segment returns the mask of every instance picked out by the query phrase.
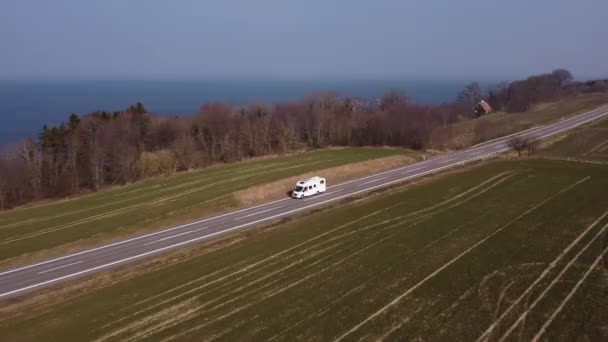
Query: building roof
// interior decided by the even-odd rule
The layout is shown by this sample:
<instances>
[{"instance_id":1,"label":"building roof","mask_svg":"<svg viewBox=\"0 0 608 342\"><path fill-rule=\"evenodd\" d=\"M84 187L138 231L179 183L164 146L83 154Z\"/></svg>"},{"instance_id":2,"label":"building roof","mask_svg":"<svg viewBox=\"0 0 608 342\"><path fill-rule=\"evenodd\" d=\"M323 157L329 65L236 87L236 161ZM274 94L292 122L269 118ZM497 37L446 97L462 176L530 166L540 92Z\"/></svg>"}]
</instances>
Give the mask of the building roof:
<instances>
[{"instance_id":1,"label":"building roof","mask_svg":"<svg viewBox=\"0 0 608 342\"><path fill-rule=\"evenodd\" d=\"M481 106L486 112L490 112L492 111L492 107L486 102L483 100L482 99L478 105L479 106Z\"/></svg>"}]
</instances>

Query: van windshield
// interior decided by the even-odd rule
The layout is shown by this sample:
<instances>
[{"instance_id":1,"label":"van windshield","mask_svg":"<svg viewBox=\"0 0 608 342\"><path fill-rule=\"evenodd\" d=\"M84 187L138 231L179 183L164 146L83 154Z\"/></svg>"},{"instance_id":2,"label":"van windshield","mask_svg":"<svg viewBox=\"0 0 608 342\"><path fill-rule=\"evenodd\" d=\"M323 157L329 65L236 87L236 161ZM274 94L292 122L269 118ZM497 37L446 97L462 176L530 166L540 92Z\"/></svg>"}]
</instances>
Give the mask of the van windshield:
<instances>
[{"instance_id":1,"label":"van windshield","mask_svg":"<svg viewBox=\"0 0 608 342\"><path fill-rule=\"evenodd\" d=\"M298 186L296 186L294 191L297 192L302 192L303 188L304 187Z\"/></svg>"}]
</instances>

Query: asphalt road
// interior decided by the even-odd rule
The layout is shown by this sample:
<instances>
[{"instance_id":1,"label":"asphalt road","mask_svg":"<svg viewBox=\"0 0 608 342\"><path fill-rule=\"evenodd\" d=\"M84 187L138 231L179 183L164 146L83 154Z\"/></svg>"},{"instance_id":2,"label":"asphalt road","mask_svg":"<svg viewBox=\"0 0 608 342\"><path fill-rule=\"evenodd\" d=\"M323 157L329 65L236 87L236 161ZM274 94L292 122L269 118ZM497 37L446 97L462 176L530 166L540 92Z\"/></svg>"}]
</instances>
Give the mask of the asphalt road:
<instances>
[{"instance_id":1,"label":"asphalt road","mask_svg":"<svg viewBox=\"0 0 608 342\"><path fill-rule=\"evenodd\" d=\"M287 198L250 207L179 226L119 241L56 258L16 268L0 271L0 299L19 296L26 293L57 285L81 277L180 248L180 247L215 238L222 235L252 227L267 222L323 206L352 196L356 196L396 184L491 157L509 150L508 141L514 137L519 136L536 140L548 137L600 118L608 116L608 105L595 110L548 125L534 128L477 145L467 149L443 155L421 162L364 177L328 187L326 192L313 197L302 199ZM331 186L331 178L327 182Z\"/></svg>"}]
</instances>

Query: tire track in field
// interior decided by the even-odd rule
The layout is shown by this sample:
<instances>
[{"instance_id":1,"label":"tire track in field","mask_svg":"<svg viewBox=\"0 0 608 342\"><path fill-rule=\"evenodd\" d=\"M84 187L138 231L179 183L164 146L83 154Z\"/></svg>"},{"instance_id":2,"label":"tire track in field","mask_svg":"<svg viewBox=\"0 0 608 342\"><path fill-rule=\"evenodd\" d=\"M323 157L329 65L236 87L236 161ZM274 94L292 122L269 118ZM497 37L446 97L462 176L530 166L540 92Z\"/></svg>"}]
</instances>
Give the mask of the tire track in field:
<instances>
[{"instance_id":1,"label":"tire track in field","mask_svg":"<svg viewBox=\"0 0 608 342\"><path fill-rule=\"evenodd\" d=\"M185 331L173 337L178 338L216 323L248 308L265 300L276 296L312 278L337 267L346 261L368 250L393 237L394 233L379 240L356 252L346 256L338 260L316 272L309 274L301 278L286 285L281 285L269 291L267 291L261 294L261 298L236 308L226 314L220 316L213 320ZM213 310L217 308L212 308L208 310Z\"/></svg>"},{"instance_id":2,"label":"tire track in field","mask_svg":"<svg viewBox=\"0 0 608 342\"><path fill-rule=\"evenodd\" d=\"M257 167L244 169L232 170L226 172L222 172L217 174L207 175L197 179L183 183L177 184L169 187L165 187L161 184L150 186L152 188L162 187L162 188L149 191L151 189L142 187L142 188L114 194L111 194L112 197L124 196L125 194L140 191L147 191L146 192L133 197L104 204L83 209L71 211L55 215L31 219L26 221L22 221L11 224L0 226L0 229L10 228L31 223L46 221L80 213L94 210L136 200L143 197L148 197L160 193L166 193L202 182L211 181L222 178L227 174L233 173L237 174L244 173L251 173L252 171L259 170L279 165L286 164L285 162L273 164Z\"/></svg>"},{"instance_id":3,"label":"tire track in field","mask_svg":"<svg viewBox=\"0 0 608 342\"><path fill-rule=\"evenodd\" d=\"M460 305L462 304L467 297L474 293L476 286L472 286L461 294L448 308L440 313L435 319L431 320L429 326L436 325L439 320L449 319ZM442 335L446 333L446 326L444 325L438 329L438 334Z\"/></svg>"},{"instance_id":4,"label":"tire track in field","mask_svg":"<svg viewBox=\"0 0 608 342\"><path fill-rule=\"evenodd\" d=\"M243 321L241 321L232 326L228 329L221 332L210 337L205 339L205 342L209 342L214 341L228 334L232 331L242 327L258 318L259 316L256 315ZM168 339L164 339L161 341L166 342L164 341L169 341Z\"/></svg>"},{"instance_id":5,"label":"tire track in field","mask_svg":"<svg viewBox=\"0 0 608 342\"><path fill-rule=\"evenodd\" d=\"M413 257L419 255L432 247L441 241L444 240L455 233L468 226L474 222L481 220L484 216L479 216L474 219L467 222L458 226L457 226L446 233L435 239L431 241L419 249L412 251L402 256L402 258L409 257ZM391 333L384 334L384 338L388 337ZM407 322L401 322L398 327L400 327ZM432 321L435 322L441 317L438 317ZM451 305L455 306L459 303L455 303ZM412 226L416 225L421 222L417 222ZM464 295L462 295L460 301Z\"/></svg>"},{"instance_id":6,"label":"tire track in field","mask_svg":"<svg viewBox=\"0 0 608 342\"><path fill-rule=\"evenodd\" d=\"M209 302L208 302L203 306L206 306L231 296L239 292L276 275L284 272L311 259L317 257L325 252L329 251L339 245L339 243L312 253L308 256L297 260L289 264L271 272L259 278L250 281L245 284L240 286L235 289L230 289L226 292L223 292L221 296L215 298ZM152 307L147 308L131 315L132 317L159 307L165 304L184 297L189 294L191 294L197 298L207 295L238 282L242 280L246 273L243 277L234 279L217 287L201 293L197 293L195 292L203 287L194 289L185 293L183 293L178 296L170 298ZM275 279L263 287L262 288L270 284L276 283L280 279ZM241 295L235 299L241 298L243 296ZM226 304L233 300L223 303Z\"/></svg>"},{"instance_id":7,"label":"tire track in field","mask_svg":"<svg viewBox=\"0 0 608 342\"><path fill-rule=\"evenodd\" d=\"M180 193L179 194L166 197L125 207L108 212L99 214L78 220L74 222L56 226L28 234L23 235L3 241L0 241L0 245L2 245L27 239L63 230L102 219L118 215L132 210L138 208L160 204L166 201L185 196L201 191L211 186L222 184L246 178L254 177L256 175L246 175L227 180L209 184ZM206 200L199 203L204 203L219 199L226 196L223 196Z\"/></svg>"},{"instance_id":8,"label":"tire track in field","mask_svg":"<svg viewBox=\"0 0 608 342\"><path fill-rule=\"evenodd\" d=\"M379 342L383 341L389 337L396 331L400 329L404 325L410 322L413 316L414 316L420 312L425 307L421 305L412 313L409 314L406 318L402 320L396 325L391 328L391 329L375 340ZM430 305L431 305L435 303L430 303Z\"/></svg>"},{"instance_id":9,"label":"tire track in field","mask_svg":"<svg viewBox=\"0 0 608 342\"><path fill-rule=\"evenodd\" d=\"M399 221L402 217L399 217L373 224L321 242L288 257L296 257L302 254L307 253L315 248L321 247L323 244L330 243L338 239L353 233L359 233L365 230L384 225L396 221L396 223L387 227L383 227L382 231L399 226L412 221L405 220ZM436 205L432 206L433 209L437 209L441 205L452 202L463 197L480 188L494 181L490 186L473 195L475 197L508 179L511 172L504 172L487 180L476 186ZM164 301L145 308L118 321L121 321L159 307L172 301L197 292L202 289L221 281L225 280L229 277L242 272L236 272L226 276L179 294ZM426 218L431 217L428 208L409 214L405 216L412 216L411 214L417 214L427 212ZM222 285L222 287L231 285L231 284L242 280L242 276ZM398 203L394 205L383 209L380 211L386 211L402 204ZM259 262L245 269L241 270L244 272L256 266L260 266ZM449 233L452 234L462 227L461 226ZM497 181L498 177L507 176ZM435 243L446 236L434 241ZM274 266L272 263L267 266ZM416 222L412 227L418 224ZM117 321L112 323L119 323ZM261 261L267 261L266 259ZM212 291L217 289L212 289Z\"/></svg>"},{"instance_id":10,"label":"tire track in field","mask_svg":"<svg viewBox=\"0 0 608 342\"><path fill-rule=\"evenodd\" d=\"M247 170L248 174L208 184L173 195L162 198L125 207L108 212L102 213L67 224L59 225L32 233L15 237L4 241L0 241L0 245L7 244L63 230L77 226L85 223L89 223L101 219L113 216L138 208L160 204L172 200L189 195L193 193L199 192L210 187L233 182L244 179L255 177L257 175L251 173ZM301 164L281 169L273 170L277 172L326 162L329 161L317 161L319 162L305 164ZM207 200L202 203L208 202L212 200L217 200L217 198ZM129 199L131 202L133 199Z\"/></svg>"},{"instance_id":11,"label":"tire track in field","mask_svg":"<svg viewBox=\"0 0 608 342\"><path fill-rule=\"evenodd\" d=\"M419 214L426 211L427 213L418 217L414 216L414 218L410 220L404 219L406 220L399 221L400 225L413 222L412 228L413 227L430 219L436 215L452 209L457 206L464 204L494 188L514 176L516 174L506 175L511 172L506 172L496 176L485 182L479 185L437 205L433 206L434 209L438 209L442 205L453 202L455 199L459 199L475 190L480 189L481 185L485 185L492 181L494 181L491 185L476 192L472 195L461 200L445 208L428 212L427 210L420 210L411 214L400 216L369 226L350 232L344 233L327 241L330 241L339 237L355 234L365 230L373 228L378 225L388 223L412 216L412 214ZM433 244L437 243L448 236L458 231L478 219L474 219L465 224L462 225L453 230L448 234L434 241ZM499 176L506 176L501 179L496 180ZM426 246L422 249L430 248L432 246ZM484 216L481 215L477 218L479 219Z\"/></svg>"},{"instance_id":12,"label":"tire track in field","mask_svg":"<svg viewBox=\"0 0 608 342\"><path fill-rule=\"evenodd\" d=\"M553 321L557 316L563 309L587 278L592 271L597 268L599 264L602 260L604 256L608 254L608 245L598 256L588 269L583 276L575 285L558 307L545 322L539 330L532 339L533 342L537 342L544 334Z\"/></svg>"},{"instance_id":13,"label":"tire track in field","mask_svg":"<svg viewBox=\"0 0 608 342\"><path fill-rule=\"evenodd\" d=\"M156 309L161 306L189 295L194 295L198 297L231 285L240 281L246 276L252 275L246 272L269 261L269 257L264 259L253 264L249 265L229 274L206 283L200 286L190 289L186 292L182 292L161 302L152 304L136 312L111 323L106 326L108 326L138 315L151 310ZM232 279L227 282L220 285L220 286L198 294L197 291L204 289L228 279L237 276L243 274L242 276ZM290 267L304 262L318 255L313 253L304 258L297 261L289 265ZM320 245L315 245L290 256L298 256L312 251L312 249ZM275 257L276 263L271 263L267 266L274 266L275 264L289 259L284 258L278 261ZM162 293L165 294L174 292L175 288ZM252 280L248 285L259 282L259 280ZM151 298L147 299L138 303L149 302ZM185 287L185 284L177 287L177 288ZM262 278L264 278L264 279L268 278L268 274ZM153 296L157 298L161 295ZM320 250L324 251L328 248ZM189 282L194 283L195 281Z\"/></svg>"},{"instance_id":14,"label":"tire track in field","mask_svg":"<svg viewBox=\"0 0 608 342\"><path fill-rule=\"evenodd\" d=\"M242 294L237 297L210 308L205 311L207 313L214 310L220 309L230 303L256 294L261 290L290 279L289 274L286 277L273 280L265 285ZM217 302L230 295L233 293L229 293L226 295L207 302L195 309L187 315L181 315L179 320L194 318L194 313L205 308L212 303ZM334 268L346 260L359 254L368 249L372 248L376 245L381 243L395 235L395 233L380 240L362 250L341 259L333 264ZM307 270L320 263L326 259L340 253L341 249L318 260L313 263L308 265L303 269L298 272L301 272ZM271 296L267 296L255 302L233 310L230 313L235 314ZM284 285L279 285L279 286L271 290L275 295L282 292ZM308 279L323 272L317 272L304 278ZM232 315L223 315L214 321L218 321ZM249 285L240 287L240 289L250 287ZM329 270L331 267L325 267L324 271ZM300 280L296 282L299 283L305 280ZM328 250L332 249L330 245L330 248L325 248ZM181 323L179 322L174 324L177 325Z\"/></svg>"},{"instance_id":15,"label":"tire track in field","mask_svg":"<svg viewBox=\"0 0 608 342\"><path fill-rule=\"evenodd\" d=\"M460 193L455 196L450 198L430 207L425 208L409 214L406 216L411 216L426 212L431 211L448 203L450 203L464 197L470 193L475 191L489 183L490 183L506 175L513 173L515 171L506 171L494 176L487 180L465 191Z\"/></svg>"},{"instance_id":16,"label":"tire track in field","mask_svg":"<svg viewBox=\"0 0 608 342\"><path fill-rule=\"evenodd\" d=\"M340 296L333 300L326 306L310 314L306 317L295 323L278 333L268 339L269 342L274 340L284 335L295 328L312 319L317 318L321 316L350 295L360 292L365 286L373 280L377 278L377 276L375 276L341 294Z\"/></svg>"},{"instance_id":17,"label":"tire track in field","mask_svg":"<svg viewBox=\"0 0 608 342\"><path fill-rule=\"evenodd\" d=\"M197 293L198 291L209 287L209 286L220 282L226 280L236 272L191 289L185 292L182 292L161 302L155 303L129 315L111 323L110 326L120 322L157 308L168 303L178 300L186 296L191 295L199 297L221 289L239 282L245 277L252 275L245 272L241 272L242 276L229 280L229 281L209 290L205 291L201 293ZM306 257L298 260L276 271L272 271L271 274L272 275L282 272L294 266L301 264L309 259L319 255L314 253ZM245 287L250 286L268 278L269 278L268 273L261 278L254 279L247 283ZM297 254L303 254L310 251L313 248L309 248ZM273 266L277 263L283 260L287 260L288 259L283 259L271 264L268 266ZM231 290L231 293L243 289L238 287L236 290ZM320 250L320 252L326 251L327 248ZM340 244L337 244L329 248L335 247Z\"/></svg>"},{"instance_id":18,"label":"tire track in field","mask_svg":"<svg viewBox=\"0 0 608 342\"><path fill-rule=\"evenodd\" d=\"M199 180L186 183L175 186L168 188L164 188L160 190L155 190L151 192L144 194L139 195L135 197L112 202L97 206L79 210L64 213L48 217L37 219L32 219L22 223L13 224L5 226L0 227L0 229L9 228L14 227L19 225L46 221L67 216L84 212L116 205L122 203L134 201L142 197L148 197L158 193L169 192L176 189L189 186L196 183L208 180L206 179L204 180ZM85 220L109 213L114 212L112 211L108 212L104 212L91 216L80 219L78 220Z\"/></svg>"},{"instance_id":19,"label":"tire track in field","mask_svg":"<svg viewBox=\"0 0 608 342\"><path fill-rule=\"evenodd\" d=\"M399 216L355 230L341 234L327 240L331 241L351 235L360 233L363 231L396 221L399 222L395 225L392 225L391 228L408 223L414 222L413 227L429 219L438 214L442 213L467 202L489 191L495 187L506 181L515 175L510 175L496 181L489 186L458 202L448 207L433 211L421 210L405 215ZM473 190L478 190L481 186L477 186L474 188L466 191L456 196L437 205L433 206L433 209L438 209L442 205L453 202L455 199L459 199L468 194ZM427 214L416 217L416 215L424 212ZM481 185L487 184L490 180L480 184ZM407 217L414 217L408 221ZM491 180L495 180L498 176L491 179Z\"/></svg>"},{"instance_id":20,"label":"tire track in field","mask_svg":"<svg viewBox=\"0 0 608 342\"><path fill-rule=\"evenodd\" d=\"M233 272L218 279L214 280L210 283L203 285L205 287L209 286L216 283L242 273L243 273L260 265L262 265L270 261L278 258L283 255L299 248L311 242L316 241L334 232L338 231L356 223L379 214L383 212L391 209L396 206L401 204L401 203L370 213L354 220L348 222L328 231L316 236L296 245L283 250L273 254L263 259Z\"/></svg>"},{"instance_id":21,"label":"tire track in field","mask_svg":"<svg viewBox=\"0 0 608 342\"><path fill-rule=\"evenodd\" d=\"M396 231L371 244L366 247L335 262L326 268L304 277L286 286L282 285L274 289L271 295L267 295L271 292L268 292L260 299L254 302L233 310L232 313L237 313L243 310L268 298L272 297L285 291L290 288L295 286L313 277L339 266L348 260L370 249L371 249L392 238L403 231ZM417 254L426 248L433 245L434 241L419 250L408 254L408 256ZM203 324L207 326L222 319L229 317L231 315L223 315L217 320ZM390 230L393 226L403 224L399 221L397 224L382 228L382 232ZM246 297L256 293L259 289L254 290L241 296L242 297ZM416 225L411 225L406 228L412 228ZM229 303L221 303L222 307ZM216 309L218 307L214 307L207 311ZM282 281L280 280L268 285L272 285L277 282ZM445 238L443 236L438 239ZM268 287L267 285L262 288ZM457 227L458 229L462 227ZM326 311L325 309L322 313ZM318 264L319 262L314 263Z\"/></svg>"},{"instance_id":22,"label":"tire track in field","mask_svg":"<svg viewBox=\"0 0 608 342\"><path fill-rule=\"evenodd\" d=\"M134 303L130 306L131 308L151 301L158 298L170 293L174 292L194 284L205 280L218 274L228 270L240 267L250 261L249 259L245 259L244 261L237 263L233 265L222 268L218 270L184 283L172 288L150 297L144 299Z\"/></svg>"},{"instance_id":23,"label":"tire track in field","mask_svg":"<svg viewBox=\"0 0 608 342\"><path fill-rule=\"evenodd\" d=\"M384 225L391 222L396 222L388 226L384 226L374 235L379 235L393 228L402 226L405 224L414 222L411 220L404 220L400 221L396 219L391 219L356 230L355 232L360 233L361 231ZM162 302L147 308L141 310L130 316L135 316L147 311L152 310L167 303L178 299L190 294L196 293L199 289L209 286L206 284L168 299ZM425 250L435 244L453 234L465 226L466 224L456 227L456 228L425 246L418 252L409 253L408 256L414 256ZM293 255L289 255L287 258L295 257L310 252L314 249L337 240L344 236L338 236L310 247ZM266 275L261 278L251 280L247 285L232 291L230 294L247 287L249 287L278 273L273 271L270 275ZM282 272L307 260L307 259L302 259L279 270L278 272ZM240 282L244 277L239 277L221 285L220 288ZM413 228L423 221L418 221L404 228ZM210 293L208 291L196 295L200 297L205 294ZM331 247L336 247L342 245L338 243ZM217 291L219 288L214 288L209 291ZM266 266L272 266L275 264L270 264ZM472 222L481 218L470 221ZM289 260L285 258L281 260ZM246 276L251 274L245 274ZM260 272L264 270L259 270Z\"/></svg>"},{"instance_id":24,"label":"tire track in field","mask_svg":"<svg viewBox=\"0 0 608 342\"><path fill-rule=\"evenodd\" d=\"M417 289L432 279L444 270L462 258L494 236L501 232L515 222L534 211L546 203L567 191L590 179L590 177L586 177L561 190L555 194L543 200L534 206L488 235L446 263L424 278L419 282L398 296L381 308L336 339L336 341L340 341L360 329L364 325L379 316L383 314Z\"/></svg>"},{"instance_id":25,"label":"tire track in field","mask_svg":"<svg viewBox=\"0 0 608 342\"><path fill-rule=\"evenodd\" d=\"M555 268L560 260L586 236L588 232L592 229L608 215L608 211L607 211L594 221L585 229L564 249L558 255L524 291L484 332L476 341L480 341L489 339L492 332L501 322L534 288L538 284ZM531 308L526 309L520 316L516 322L511 326L505 335L509 336L512 331L538 302L547 293L549 289L553 287L556 282L570 267L591 244L593 242L604 232L608 225L606 225L585 245L549 285L541 294L533 304Z\"/></svg>"},{"instance_id":26,"label":"tire track in field","mask_svg":"<svg viewBox=\"0 0 608 342\"><path fill-rule=\"evenodd\" d=\"M562 277L575 263L586 250L601 236L602 236L608 227L607 223L568 263L543 291L539 294L535 300L522 312L518 318L501 337L498 341L504 341L514 330L514 329L526 319L528 315L555 285ZM556 264L570 249L575 243L576 245L589 230L586 230L583 235L579 236L570 246L560 253L557 259L552 262L550 266L556 266ZM548 267L538 279L542 279L541 277L546 274L554 267ZM525 290L528 291L523 293L518 300L529 293L528 289ZM529 288L533 288L538 282L535 281ZM608 210L607 212L600 218L604 218L608 214ZM512 305L513 307L519 302L515 301ZM599 222L599 220L595 222Z\"/></svg>"},{"instance_id":27,"label":"tire track in field","mask_svg":"<svg viewBox=\"0 0 608 342\"><path fill-rule=\"evenodd\" d=\"M160 317L165 319L160 322L151 322L156 325L151 326L146 323L151 323L145 317L139 321L145 324L139 324L136 322L118 331L113 333L111 337L117 336L126 332L135 330L136 334L120 339L124 342L136 339L146 337L178 325L184 321L189 319L196 318L196 313L206 308L205 313L219 309L235 301L246 297L258 291L272 286L284 279L275 279L270 282L256 289L244 293L227 301L222 300L230 296L231 292L193 307L186 311L171 317ZM314 266L335 254L335 253L324 256L304 268L306 269ZM206 309L209 306L220 301L221 303L213 307ZM183 302L192 300L194 298L187 298ZM148 329L142 329L147 325ZM102 341L105 339L101 339L97 341Z\"/></svg>"},{"instance_id":28,"label":"tire track in field","mask_svg":"<svg viewBox=\"0 0 608 342\"><path fill-rule=\"evenodd\" d=\"M483 194L511 178L517 174L510 172L505 172L491 178L486 181L451 198L433 206L404 215L395 217L366 227L339 235L330 239L330 241L341 237L359 233L365 230L387 223L400 220L405 218L406 220L400 221L402 223L413 222L417 219L416 224L421 223L425 219L429 219L438 214L442 213L455 207L464 204L477 197ZM446 204L456 201L459 199L461 200L446 208L439 210L435 210ZM473 192L473 196L462 199L465 196ZM483 186L488 184L493 183L484 189ZM427 215L415 216L426 212ZM415 217L412 219L407 221L408 217ZM474 191L481 189L480 191L474 192ZM498 178L503 177L502 180Z\"/></svg>"},{"instance_id":29,"label":"tire track in field","mask_svg":"<svg viewBox=\"0 0 608 342\"><path fill-rule=\"evenodd\" d=\"M72 201L82 199L79 197L73 197L36 205L20 207L10 210L0 211L0 215L4 215L26 210L55 205L64 204ZM292 163L288 161L289 162L282 162L271 164L267 164L251 168L227 170L210 175L209 177L218 178L217 176L233 173L249 172L285 164ZM119 193L111 193L112 189L105 192L100 192L95 194L113 196L122 196L126 194L150 189L146 188L141 188ZM163 190L171 190L206 180L208 176L204 176L205 179L200 179L186 183L188 184L178 184L167 188L163 188ZM183 176L186 178L197 177L196 173L202 173L208 170L204 168ZM100 207L104 207L107 205L103 205L70 212L70 214L78 213L95 209L99 209ZM147 193L146 196L157 192L163 192L161 191L154 190L154 192ZM157 184L150 187L161 187L163 184ZM124 201L110 203L112 204L123 203ZM48 219L57 218L57 216L53 216ZM210 170L212 173L214 170ZM1 229L4 226L0 226Z\"/></svg>"},{"instance_id":30,"label":"tire track in field","mask_svg":"<svg viewBox=\"0 0 608 342\"><path fill-rule=\"evenodd\" d=\"M608 147L608 139L606 139L583 154L585 156L592 154L599 150L600 151L604 151L602 150L606 147Z\"/></svg>"},{"instance_id":31,"label":"tire track in field","mask_svg":"<svg viewBox=\"0 0 608 342\"><path fill-rule=\"evenodd\" d=\"M67 212L55 215L38 218L31 219L27 221L23 222L19 222L3 226L0 226L0 229L3 229L36 222L41 222L76 214L80 213L94 210L127 202L133 201L143 197L147 197L158 193L169 192L176 189L189 186L193 184L199 183L203 181L207 181L209 179L200 179L193 181L172 186L167 188L157 189L149 192L125 199L112 202L96 206L89 207L82 209ZM122 196L126 193L122 193L121 194L117 194L114 196ZM154 187L162 186L160 185L155 185ZM137 191L144 190L146 189L140 189Z\"/></svg>"},{"instance_id":32,"label":"tire track in field","mask_svg":"<svg viewBox=\"0 0 608 342\"><path fill-rule=\"evenodd\" d=\"M410 257L415 256L420 254L426 250L432 247L441 241L452 235L473 222L480 220L483 217L477 217L477 218L459 226L451 230L417 250L409 252L402 257ZM364 285L373 279L378 278L379 277L373 277L373 278L354 288L356 289ZM297 323L298 325L303 323L315 317L310 317ZM313 316L320 316L330 309L326 309L321 311L318 315L310 315ZM336 304L347 296L345 295L336 300L336 303L331 304ZM389 272L391 268L390 267L381 273L383 274ZM412 226L407 228L412 228L421 222L415 222ZM350 290L348 295L352 294ZM288 330L292 328L291 326Z\"/></svg>"},{"instance_id":33,"label":"tire track in field","mask_svg":"<svg viewBox=\"0 0 608 342\"><path fill-rule=\"evenodd\" d=\"M132 304L127 307L123 307L120 311L124 312L124 311L132 308L143 303L145 303L155 299L161 296L172 292L178 289L183 288L206 279L233 268L238 267L241 263L234 265L222 268L222 269L215 271L173 288L156 295L149 297L145 299ZM112 321L97 328L96 330L102 330L110 327L125 320L128 316L124 316L118 320Z\"/></svg>"}]
</instances>

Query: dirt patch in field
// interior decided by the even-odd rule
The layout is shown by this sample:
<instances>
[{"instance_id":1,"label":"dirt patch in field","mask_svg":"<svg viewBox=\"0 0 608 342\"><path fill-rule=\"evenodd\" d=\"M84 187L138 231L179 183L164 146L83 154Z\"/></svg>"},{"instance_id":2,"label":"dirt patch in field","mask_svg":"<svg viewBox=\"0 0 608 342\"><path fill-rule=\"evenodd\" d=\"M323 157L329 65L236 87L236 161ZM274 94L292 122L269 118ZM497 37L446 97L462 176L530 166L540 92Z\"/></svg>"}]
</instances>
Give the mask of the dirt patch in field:
<instances>
[{"instance_id":1,"label":"dirt patch in field","mask_svg":"<svg viewBox=\"0 0 608 342\"><path fill-rule=\"evenodd\" d=\"M307 173L279 180L239 191L233 194L240 205L250 205L287 196L287 194L293 187L297 181L318 175L326 178L329 186L370 174L390 169L412 163L416 161L413 157L402 155L398 155L389 157L349 164L317 171Z\"/></svg>"}]
</instances>

